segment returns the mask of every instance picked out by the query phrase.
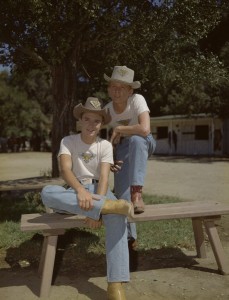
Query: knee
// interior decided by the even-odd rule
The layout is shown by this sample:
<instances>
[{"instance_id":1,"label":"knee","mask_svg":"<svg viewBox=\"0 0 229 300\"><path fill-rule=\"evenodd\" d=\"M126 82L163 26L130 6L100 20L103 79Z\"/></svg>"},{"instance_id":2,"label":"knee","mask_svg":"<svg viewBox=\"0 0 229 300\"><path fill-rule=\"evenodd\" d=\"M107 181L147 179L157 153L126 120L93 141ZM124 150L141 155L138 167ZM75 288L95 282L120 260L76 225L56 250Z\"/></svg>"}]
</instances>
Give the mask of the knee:
<instances>
[{"instance_id":1,"label":"knee","mask_svg":"<svg viewBox=\"0 0 229 300\"><path fill-rule=\"evenodd\" d=\"M129 138L131 143L136 143L140 142L144 140L144 138L138 135L134 135Z\"/></svg>"},{"instance_id":2,"label":"knee","mask_svg":"<svg viewBox=\"0 0 229 300\"><path fill-rule=\"evenodd\" d=\"M53 185L48 185L44 187L41 192L41 195L43 195L56 192L62 192L66 189L64 187Z\"/></svg>"},{"instance_id":3,"label":"knee","mask_svg":"<svg viewBox=\"0 0 229 300\"><path fill-rule=\"evenodd\" d=\"M129 141L130 145L131 148L134 149L141 149L143 150L147 148L147 143L144 137L143 137L136 135L132 135L134 136L131 136Z\"/></svg>"}]
</instances>

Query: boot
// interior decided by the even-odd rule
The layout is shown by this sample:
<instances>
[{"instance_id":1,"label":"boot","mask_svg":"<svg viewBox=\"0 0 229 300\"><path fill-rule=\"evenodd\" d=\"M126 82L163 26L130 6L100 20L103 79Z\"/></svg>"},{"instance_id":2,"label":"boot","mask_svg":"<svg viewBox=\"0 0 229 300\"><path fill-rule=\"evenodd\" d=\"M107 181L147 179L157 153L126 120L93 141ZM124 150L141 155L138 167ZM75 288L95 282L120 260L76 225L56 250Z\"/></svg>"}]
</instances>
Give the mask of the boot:
<instances>
[{"instance_id":1,"label":"boot","mask_svg":"<svg viewBox=\"0 0 229 300\"><path fill-rule=\"evenodd\" d=\"M105 201L101 211L101 214L119 214L134 218L132 217L134 216L133 209L133 205L125 200L122 199L118 200L107 200L109 199L105 200Z\"/></svg>"},{"instance_id":2,"label":"boot","mask_svg":"<svg viewBox=\"0 0 229 300\"><path fill-rule=\"evenodd\" d=\"M110 282L112 283L108 283L108 287L107 292L108 300L126 300L125 293L121 282Z\"/></svg>"},{"instance_id":3,"label":"boot","mask_svg":"<svg viewBox=\"0 0 229 300\"><path fill-rule=\"evenodd\" d=\"M140 214L144 212L144 203L142 197L142 186L131 186L131 202L133 203L134 209L134 213L136 214Z\"/></svg>"}]
</instances>

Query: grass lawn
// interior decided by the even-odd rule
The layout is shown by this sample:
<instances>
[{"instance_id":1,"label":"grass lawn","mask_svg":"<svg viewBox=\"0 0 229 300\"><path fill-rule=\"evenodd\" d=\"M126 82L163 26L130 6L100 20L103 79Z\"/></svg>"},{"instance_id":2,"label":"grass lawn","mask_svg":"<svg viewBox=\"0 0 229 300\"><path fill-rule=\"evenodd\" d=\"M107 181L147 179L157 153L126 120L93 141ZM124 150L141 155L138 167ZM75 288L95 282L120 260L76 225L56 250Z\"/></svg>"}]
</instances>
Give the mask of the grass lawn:
<instances>
[{"instance_id":1,"label":"grass lawn","mask_svg":"<svg viewBox=\"0 0 229 300\"><path fill-rule=\"evenodd\" d=\"M43 237L41 233L37 232L20 232L20 222L21 214L40 212L44 212L44 206L42 205L39 193L29 193L25 194L21 199L10 198L6 195L1 195L0 202L0 262L4 260L12 269L24 267L38 267L42 247ZM86 228L66 230L64 236L59 236L55 264L54 274L57 274L59 269L64 273L77 275L77 272L85 272L90 268L91 274L105 276L106 263L105 254L105 230L103 225L100 229L94 230ZM183 249L194 249L194 241L191 220L171 220L137 223L138 243L138 252L142 259L142 264L149 264L155 255L159 255L159 259L169 256L176 256ZM171 197L161 197L148 195L144 195L144 202L150 204L176 202L181 201L180 199Z\"/></svg>"}]
</instances>

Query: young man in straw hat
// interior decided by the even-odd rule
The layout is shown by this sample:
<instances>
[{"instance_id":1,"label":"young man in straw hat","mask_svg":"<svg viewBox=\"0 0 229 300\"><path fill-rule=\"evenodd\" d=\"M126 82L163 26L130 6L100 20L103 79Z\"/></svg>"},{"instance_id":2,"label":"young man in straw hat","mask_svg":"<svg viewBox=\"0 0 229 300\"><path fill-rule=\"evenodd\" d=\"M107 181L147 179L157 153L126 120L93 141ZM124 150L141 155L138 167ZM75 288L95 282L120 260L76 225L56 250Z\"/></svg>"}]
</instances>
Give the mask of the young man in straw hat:
<instances>
[{"instance_id":1,"label":"young man in straw hat","mask_svg":"<svg viewBox=\"0 0 229 300\"><path fill-rule=\"evenodd\" d=\"M129 282L129 263L127 237L127 220L126 216L132 215L132 205L125 200L117 200L108 187L108 182L110 167L113 162L113 151L111 143L98 137L99 131L102 125L109 123L110 119L109 113L106 109L102 109L101 103L97 98L89 97L84 106L81 104L75 106L73 113L76 119L79 119L81 124L81 133L64 137L61 142L58 156L60 165L60 171L63 178L70 188L66 189L60 186L47 186L43 189L41 194L43 202L46 206L53 209L58 212L64 212L84 215L87 217L86 222L91 228L98 228L101 224L100 215L106 228L106 245L107 267L108 291L108 299L113 300L126 300L122 282Z\"/></svg>"},{"instance_id":2,"label":"young man in straw hat","mask_svg":"<svg viewBox=\"0 0 229 300\"><path fill-rule=\"evenodd\" d=\"M115 66L111 78L104 74L105 81L108 81L108 94L112 101L106 105L110 112L112 120L109 124L113 127L113 132L111 137L111 141L114 146L115 159L116 163L113 167L113 171L115 171L114 178L115 193L117 197L122 197L129 200L133 203L135 214L139 214L144 212L144 204L142 196L142 189L144 185L148 157L155 151L156 143L150 132L150 120L149 109L143 96L134 92L135 89L140 88L141 85L139 81L134 81L134 71L125 66ZM136 231L135 224L131 222L129 232L129 240L136 240Z\"/></svg>"}]
</instances>

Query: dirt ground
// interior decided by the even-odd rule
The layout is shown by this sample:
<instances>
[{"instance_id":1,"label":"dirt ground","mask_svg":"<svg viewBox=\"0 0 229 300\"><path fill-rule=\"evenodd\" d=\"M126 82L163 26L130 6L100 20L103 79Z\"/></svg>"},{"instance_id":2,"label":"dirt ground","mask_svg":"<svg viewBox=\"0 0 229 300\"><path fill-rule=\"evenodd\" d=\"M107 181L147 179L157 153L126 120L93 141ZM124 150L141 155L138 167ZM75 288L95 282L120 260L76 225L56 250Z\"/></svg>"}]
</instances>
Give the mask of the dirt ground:
<instances>
[{"instance_id":1,"label":"dirt ground","mask_svg":"<svg viewBox=\"0 0 229 300\"><path fill-rule=\"evenodd\" d=\"M207 242L207 259L197 259L195 251L188 251L184 249L153 249L139 253L139 267L137 271L131 273L131 282L125 285L127 299L158 300L200 299L198 300L229 299L229 276L220 275L217 270L217 265L211 249ZM168 157L162 157L156 156L149 160L144 192L150 194L176 196L186 200L202 200L219 201L229 204L229 158ZM49 300L66 300L77 299L82 300L86 299L101 300L106 299L106 276L104 266L105 257L93 259L90 270L86 269L83 265L79 265L77 269L63 269L59 271L54 285L51 289ZM0 299L15 300L33 300L38 298L40 280L34 267L28 267L23 261L19 261L17 266L11 264L7 257L14 254L15 249L8 249L5 253L1 252L0 261ZM0 183L6 180L13 180L40 176L51 169L51 153L21 153L9 154L0 154ZM229 217L223 217L218 224L218 228L226 255L229 257Z\"/></svg>"}]
</instances>

